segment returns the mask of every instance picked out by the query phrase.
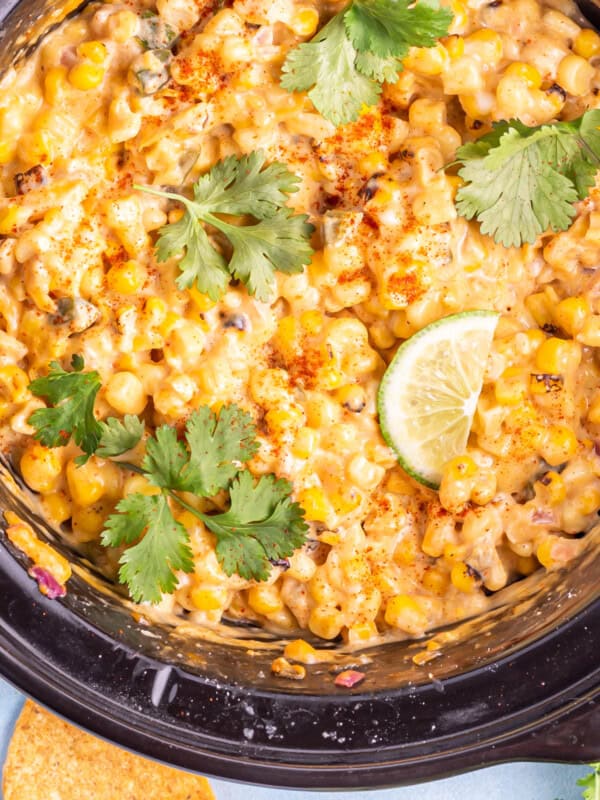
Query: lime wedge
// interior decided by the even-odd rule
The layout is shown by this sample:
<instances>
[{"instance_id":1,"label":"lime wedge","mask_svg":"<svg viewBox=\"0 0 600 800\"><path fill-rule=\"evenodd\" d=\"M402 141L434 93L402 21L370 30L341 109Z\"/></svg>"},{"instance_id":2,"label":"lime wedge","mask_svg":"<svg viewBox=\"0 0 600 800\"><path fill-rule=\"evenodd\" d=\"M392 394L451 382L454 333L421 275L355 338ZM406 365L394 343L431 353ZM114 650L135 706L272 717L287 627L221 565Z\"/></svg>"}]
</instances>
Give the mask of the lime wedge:
<instances>
[{"instance_id":1,"label":"lime wedge","mask_svg":"<svg viewBox=\"0 0 600 800\"><path fill-rule=\"evenodd\" d=\"M494 311L474 310L448 316L426 326L401 345L385 373L378 392L378 408L381 430L386 441L394 449L403 468L418 481L432 488L439 488L443 465L449 460L464 453L481 389L487 360L499 315Z\"/></svg>"}]
</instances>

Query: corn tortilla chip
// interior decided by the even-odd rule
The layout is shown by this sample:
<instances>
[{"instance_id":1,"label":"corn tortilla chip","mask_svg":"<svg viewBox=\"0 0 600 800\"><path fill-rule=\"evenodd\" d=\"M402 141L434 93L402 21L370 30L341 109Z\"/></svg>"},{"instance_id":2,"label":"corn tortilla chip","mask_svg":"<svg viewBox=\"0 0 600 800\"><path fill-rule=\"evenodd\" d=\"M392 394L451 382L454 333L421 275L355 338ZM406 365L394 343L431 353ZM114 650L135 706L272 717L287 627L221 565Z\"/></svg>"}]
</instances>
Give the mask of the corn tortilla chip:
<instances>
[{"instance_id":1,"label":"corn tortilla chip","mask_svg":"<svg viewBox=\"0 0 600 800\"><path fill-rule=\"evenodd\" d=\"M3 775L4 800L216 800L207 779L166 767L118 748L72 726L28 700L16 724L9 748Z\"/></svg>"}]
</instances>

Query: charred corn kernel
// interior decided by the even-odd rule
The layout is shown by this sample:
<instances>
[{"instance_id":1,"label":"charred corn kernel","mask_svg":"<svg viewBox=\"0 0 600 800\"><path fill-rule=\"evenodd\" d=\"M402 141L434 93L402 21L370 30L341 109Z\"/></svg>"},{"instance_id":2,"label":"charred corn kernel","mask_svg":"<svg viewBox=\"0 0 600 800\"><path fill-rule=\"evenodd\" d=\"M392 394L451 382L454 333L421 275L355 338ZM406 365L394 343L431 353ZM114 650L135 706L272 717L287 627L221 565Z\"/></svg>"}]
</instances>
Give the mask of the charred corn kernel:
<instances>
[{"instance_id":1,"label":"charred corn kernel","mask_svg":"<svg viewBox=\"0 0 600 800\"><path fill-rule=\"evenodd\" d=\"M553 314L555 323L564 331L571 336L575 336L582 328L586 319L591 311L588 301L583 297L570 297L561 301L555 308Z\"/></svg>"},{"instance_id":2,"label":"charred corn kernel","mask_svg":"<svg viewBox=\"0 0 600 800\"><path fill-rule=\"evenodd\" d=\"M20 470L24 480L32 490L43 493L53 492L57 487L62 473L62 462L61 451L55 448L48 448L36 441L32 441L25 450L20 460Z\"/></svg>"},{"instance_id":3,"label":"charred corn kernel","mask_svg":"<svg viewBox=\"0 0 600 800\"><path fill-rule=\"evenodd\" d=\"M51 522L58 525L64 522L70 518L72 514L72 505L64 492L59 491L46 494L42 500L42 505L45 513Z\"/></svg>"},{"instance_id":4,"label":"charred corn kernel","mask_svg":"<svg viewBox=\"0 0 600 800\"><path fill-rule=\"evenodd\" d=\"M538 564L535 558L531 556L519 556L517 559L516 568L520 574L526 576L532 574L538 568Z\"/></svg>"},{"instance_id":5,"label":"charred corn kernel","mask_svg":"<svg viewBox=\"0 0 600 800\"><path fill-rule=\"evenodd\" d=\"M85 91L98 87L101 83L105 74L105 70L102 65L90 62L83 62L74 65L69 71L68 76L68 81L74 88Z\"/></svg>"},{"instance_id":6,"label":"charred corn kernel","mask_svg":"<svg viewBox=\"0 0 600 800\"><path fill-rule=\"evenodd\" d=\"M187 289L189 295L199 312L204 312L210 310L216 305L215 301L211 300L207 295L199 291L196 285L196 283Z\"/></svg>"},{"instance_id":7,"label":"charred corn kernel","mask_svg":"<svg viewBox=\"0 0 600 800\"><path fill-rule=\"evenodd\" d=\"M87 41L79 44L76 49L77 55L83 59L87 59L95 64L101 64L105 61L107 54L107 48L101 41Z\"/></svg>"},{"instance_id":8,"label":"charred corn kernel","mask_svg":"<svg viewBox=\"0 0 600 800\"><path fill-rule=\"evenodd\" d=\"M417 635L423 632L427 626L427 617L422 604L419 599L407 594L400 594L391 598L388 602L385 611L384 617L387 624L393 627L399 628L413 635Z\"/></svg>"},{"instance_id":9,"label":"charred corn kernel","mask_svg":"<svg viewBox=\"0 0 600 800\"><path fill-rule=\"evenodd\" d=\"M465 48L464 43L464 37L457 35L453 35L443 39L443 44L447 51L450 58L453 59L461 57L464 53Z\"/></svg>"},{"instance_id":10,"label":"charred corn kernel","mask_svg":"<svg viewBox=\"0 0 600 800\"><path fill-rule=\"evenodd\" d=\"M600 490L595 486L589 486L579 492L575 500L575 505L579 513L586 516L597 512L600 507Z\"/></svg>"},{"instance_id":11,"label":"charred corn kernel","mask_svg":"<svg viewBox=\"0 0 600 800\"><path fill-rule=\"evenodd\" d=\"M65 584L71 576L71 567L68 561L51 547L38 539L30 526L20 520L17 515L12 512L5 512L4 516L9 524L6 533L10 541L38 566L48 571L58 583Z\"/></svg>"},{"instance_id":12,"label":"charred corn kernel","mask_svg":"<svg viewBox=\"0 0 600 800\"><path fill-rule=\"evenodd\" d=\"M447 463L444 468L445 476L454 481L461 480L475 476L478 470L477 465L471 457L467 455L456 457L448 462Z\"/></svg>"},{"instance_id":13,"label":"charred corn kernel","mask_svg":"<svg viewBox=\"0 0 600 800\"><path fill-rule=\"evenodd\" d=\"M581 347L577 342L570 340L565 340L554 337L550 337L544 341L536 352L535 363L539 372L556 375L564 374L571 367L577 367L581 358Z\"/></svg>"},{"instance_id":14,"label":"charred corn kernel","mask_svg":"<svg viewBox=\"0 0 600 800\"><path fill-rule=\"evenodd\" d=\"M73 500L78 506L82 507L91 505L97 502L105 494L105 486L104 477L102 473L94 459L90 459L86 464L79 466L72 460L67 464L66 472L67 482L70 494Z\"/></svg>"},{"instance_id":15,"label":"charred corn kernel","mask_svg":"<svg viewBox=\"0 0 600 800\"><path fill-rule=\"evenodd\" d=\"M593 424L600 424L600 393L597 393L594 397L591 402L587 414L587 420Z\"/></svg>"},{"instance_id":16,"label":"charred corn kernel","mask_svg":"<svg viewBox=\"0 0 600 800\"><path fill-rule=\"evenodd\" d=\"M57 105L62 97L62 93L67 85L67 68L61 65L50 68L47 72L44 79L44 97L47 103L51 105Z\"/></svg>"},{"instance_id":17,"label":"charred corn kernel","mask_svg":"<svg viewBox=\"0 0 600 800\"><path fill-rule=\"evenodd\" d=\"M571 428L562 424L552 425L548 430L547 434L540 448L540 453L550 466L556 466L563 463L573 457L577 451L578 445L577 437Z\"/></svg>"},{"instance_id":18,"label":"charred corn kernel","mask_svg":"<svg viewBox=\"0 0 600 800\"><path fill-rule=\"evenodd\" d=\"M343 626L344 619L342 613L336 607L321 606L317 606L311 610L309 618L308 625L310 629L315 635L328 640L333 639L339 635Z\"/></svg>"},{"instance_id":19,"label":"charred corn kernel","mask_svg":"<svg viewBox=\"0 0 600 800\"><path fill-rule=\"evenodd\" d=\"M450 580L455 588L464 593L472 593L481 586L481 577L469 565L463 562L459 562L453 565L450 575Z\"/></svg>"},{"instance_id":20,"label":"charred corn kernel","mask_svg":"<svg viewBox=\"0 0 600 800\"><path fill-rule=\"evenodd\" d=\"M388 159L382 152L375 151L363 157L359 160L358 165L359 170L366 176L371 176L375 174L380 174L385 173L388 168Z\"/></svg>"},{"instance_id":21,"label":"charred corn kernel","mask_svg":"<svg viewBox=\"0 0 600 800\"><path fill-rule=\"evenodd\" d=\"M431 568L425 571L423 575L422 582L423 586L429 591L440 596L443 595L448 587L450 580L448 573L439 569Z\"/></svg>"},{"instance_id":22,"label":"charred corn kernel","mask_svg":"<svg viewBox=\"0 0 600 800\"><path fill-rule=\"evenodd\" d=\"M138 262L133 260L130 260L122 264L115 265L109 269L106 277L108 288L112 291L127 295L134 294L140 289L144 282L145 276L144 272Z\"/></svg>"},{"instance_id":23,"label":"charred corn kernel","mask_svg":"<svg viewBox=\"0 0 600 800\"><path fill-rule=\"evenodd\" d=\"M588 61L580 56L573 54L564 57L558 66L557 75L557 83L570 94L577 96L581 96L586 94L590 91L592 78L594 77L595 69Z\"/></svg>"},{"instance_id":24,"label":"charred corn kernel","mask_svg":"<svg viewBox=\"0 0 600 800\"><path fill-rule=\"evenodd\" d=\"M323 329L324 319L322 312L314 310L303 311L300 317L300 323L302 327L309 335L313 335L317 334Z\"/></svg>"},{"instance_id":25,"label":"charred corn kernel","mask_svg":"<svg viewBox=\"0 0 600 800\"><path fill-rule=\"evenodd\" d=\"M29 380L28 375L21 368L12 365L0 367L0 398L4 398L12 403L20 403L25 401L31 396L28 390Z\"/></svg>"},{"instance_id":26,"label":"charred corn kernel","mask_svg":"<svg viewBox=\"0 0 600 800\"><path fill-rule=\"evenodd\" d=\"M228 600L228 593L226 589L215 587L210 588L202 587L195 587L190 592L190 600L196 609L202 611L214 611L225 607Z\"/></svg>"},{"instance_id":27,"label":"charred corn kernel","mask_svg":"<svg viewBox=\"0 0 600 800\"><path fill-rule=\"evenodd\" d=\"M575 53L585 59L589 59L599 54L600 54L600 36L593 29L583 29L575 38L573 44L573 49Z\"/></svg>"},{"instance_id":28,"label":"charred corn kernel","mask_svg":"<svg viewBox=\"0 0 600 800\"><path fill-rule=\"evenodd\" d=\"M522 401L527 389L527 380L523 370L517 367L508 367L497 380L494 385L494 392L496 400L500 405L517 405Z\"/></svg>"},{"instance_id":29,"label":"charred corn kernel","mask_svg":"<svg viewBox=\"0 0 600 800\"><path fill-rule=\"evenodd\" d=\"M306 675L306 671L305 667L299 664L290 664L283 656L278 658L274 659L271 665L271 670L274 675L281 678L285 678L293 680L300 680L304 679Z\"/></svg>"},{"instance_id":30,"label":"charred corn kernel","mask_svg":"<svg viewBox=\"0 0 600 800\"><path fill-rule=\"evenodd\" d=\"M248 602L251 608L257 613L263 615L268 615L277 612L283 608L283 603L281 599L280 593L276 586L261 584L251 587L248 591Z\"/></svg>"},{"instance_id":31,"label":"charred corn kernel","mask_svg":"<svg viewBox=\"0 0 600 800\"><path fill-rule=\"evenodd\" d=\"M0 234L7 236L14 235L18 226L19 218L19 211L18 206L9 206L0 212Z\"/></svg>"},{"instance_id":32,"label":"charred corn kernel","mask_svg":"<svg viewBox=\"0 0 600 800\"><path fill-rule=\"evenodd\" d=\"M294 442L292 446L292 453L296 458L307 459L314 453L318 442L318 432L311 428L307 427L301 427L296 434Z\"/></svg>"},{"instance_id":33,"label":"charred corn kernel","mask_svg":"<svg viewBox=\"0 0 600 800\"><path fill-rule=\"evenodd\" d=\"M540 89L542 82L542 76L535 66L525 62L512 62L503 73L506 75L524 80L529 88Z\"/></svg>"},{"instance_id":34,"label":"charred corn kernel","mask_svg":"<svg viewBox=\"0 0 600 800\"><path fill-rule=\"evenodd\" d=\"M337 390L336 395L337 399L345 409L354 413L359 413L365 408L366 402L366 394L364 388L357 384L348 384Z\"/></svg>"},{"instance_id":35,"label":"charred corn kernel","mask_svg":"<svg viewBox=\"0 0 600 800\"><path fill-rule=\"evenodd\" d=\"M550 324L552 319L552 315L551 306L546 295L543 291L529 295L525 300L525 305L535 321L540 328Z\"/></svg>"},{"instance_id":36,"label":"charred corn kernel","mask_svg":"<svg viewBox=\"0 0 600 800\"><path fill-rule=\"evenodd\" d=\"M539 374L535 373L530 375L529 388L529 392L533 395L546 395L552 392L560 391L563 388L564 382L562 375L554 375L545 373Z\"/></svg>"},{"instance_id":37,"label":"charred corn kernel","mask_svg":"<svg viewBox=\"0 0 600 800\"><path fill-rule=\"evenodd\" d=\"M296 9L292 15L290 22L290 27L296 35L305 37L312 36L316 30L319 22L319 14L315 8L308 6Z\"/></svg>"},{"instance_id":38,"label":"charred corn kernel","mask_svg":"<svg viewBox=\"0 0 600 800\"><path fill-rule=\"evenodd\" d=\"M114 373L110 378L106 386L106 391L105 395L106 399L115 410L122 414L141 414L145 407L148 399L142 382L138 376L128 371L120 371Z\"/></svg>"},{"instance_id":39,"label":"charred corn kernel","mask_svg":"<svg viewBox=\"0 0 600 800\"><path fill-rule=\"evenodd\" d=\"M320 660L317 651L309 643L302 639L298 639L288 643L285 647L283 653L285 658L305 664L311 664L318 663Z\"/></svg>"},{"instance_id":40,"label":"charred corn kernel","mask_svg":"<svg viewBox=\"0 0 600 800\"><path fill-rule=\"evenodd\" d=\"M556 544L560 542L560 537L553 535L547 535L538 546L536 552L536 556L539 563L547 569L550 569L560 563L553 555L553 549Z\"/></svg>"},{"instance_id":41,"label":"charred corn kernel","mask_svg":"<svg viewBox=\"0 0 600 800\"><path fill-rule=\"evenodd\" d=\"M534 486L539 487L540 493L544 493L548 497L548 501L553 505L557 505L563 502L566 498L566 488L564 480L560 474L554 471L548 471Z\"/></svg>"},{"instance_id":42,"label":"charred corn kernel","mask_svg":"<svg viewBox=\"0 0 600 800\"><path fill-rule=\"evenodd\" d=\"M322 489L318 487L310 487L300 492L298 500L305 513L306 520L311 521L319 521L324 522L332 515L333 509L331 504L325 495Z\"/></svg>"},{"instance_id":43,"label":"charred corn kernel","mask_svg":"<svg viewBox=\"0 0 600 800\"><path fill-rule=\"evenodd\" d=\"M449 62L448 52L442 44L439 42L432 47L411 47L409 54L405 57L404 62L405 68L423 75L428 75L432 76L441 74L448 66Z\"/></svg>"}]
</instances>

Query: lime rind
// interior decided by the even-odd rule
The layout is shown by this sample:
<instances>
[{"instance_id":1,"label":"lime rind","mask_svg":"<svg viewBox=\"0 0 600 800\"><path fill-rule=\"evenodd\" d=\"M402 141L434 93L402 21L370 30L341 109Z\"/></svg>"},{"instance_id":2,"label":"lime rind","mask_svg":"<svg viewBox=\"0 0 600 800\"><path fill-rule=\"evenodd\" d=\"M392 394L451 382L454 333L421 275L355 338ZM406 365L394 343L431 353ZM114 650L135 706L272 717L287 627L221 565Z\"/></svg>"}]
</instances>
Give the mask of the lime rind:
<instances>
[{"instance_id":1,"label":"lime rind","mask_svg":"<svg viewBox=\"0 0 600 800\"><path fill-rule=\"evenodd\" d=\"M385 440L394 450L403 469L418 481L433 489L438 489L443 464L455 456L464 453L481 389L488 356L499 314L495 311L473 310L447 316L423 328L401 345L385 373L378 391L378 406L380 425Z\"/></svg>"}]
</instances>

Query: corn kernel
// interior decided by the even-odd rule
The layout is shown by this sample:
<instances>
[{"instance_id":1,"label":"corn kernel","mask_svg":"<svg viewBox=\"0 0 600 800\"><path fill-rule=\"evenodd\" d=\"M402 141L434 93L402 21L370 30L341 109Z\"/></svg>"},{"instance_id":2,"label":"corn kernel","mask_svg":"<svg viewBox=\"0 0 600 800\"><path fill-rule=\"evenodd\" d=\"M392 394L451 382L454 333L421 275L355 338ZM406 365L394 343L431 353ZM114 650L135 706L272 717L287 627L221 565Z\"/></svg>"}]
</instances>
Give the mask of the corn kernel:
<instances>
[{"instance_id":1,"label":"corn kernel","mask_svg":"<svg viewBox=\"0 0 600 800\"><path fill-rule=\"evenodd\" d=\"M536 489L541 493L543 492L548 498L551 505L556 505L562 503L566 498L566 488L565 483L561 475L554 471L549 471L538 481L535 484Z\"/></svg>"},{"instance_id":2,"label":"corn kernel","mask_svg":"<svg viewBox=\"0 0 600 800\"><path fill-rule=\"evenodd\" d=\"M308 6L299 8L293 13L290 23L290 27L297 36L307 37L312 36L318 27L319 19L319 15L316 9Z\"/></svg>"},{"instance_id":3,"label":"corn kernel","mask_svg":"<svg viewBox=\"0 0 600 800\"><path fill-rule=\"evenodd\" d=\"M409 566L415 563L417 552L417 547L412 537L405 536L397 545L394 551L393 558L395 563L404 566Z\"/></svg>"},{"instance_id":4,"label":"corn kernel","mask_svg":"<svg viewBox=\"0 0 600 800\"><path fill-rule=\"evenodd\" d=\"M547 535L538 546L536 552L536 556L541 565L548 569L551 569L559 563L553 556L553 551L554 545L560 541L560 537L553 535Z\"/></svg>"},{"instance_id":5,"label":"corn kernel","mask_svg":"<svg viewBox=\"0 0 600 800\"><path fill-rule=\"evenodd\" d=\"M29 380L28 375L21 369L13 365L7 365L0 368L0 397L12 403L21 403L26 401L31 396L28 390Z\"/></svg>"},{"instance_id":6,"label":"corn kernel","mask_svg":"<svg viewBox=\"0 0 600 800\"><path fill-rule=\"evenodd\" d=\"M582 326L581 330L577 336L577 340L586 345L593 347L600 347L600 314L590 314L586 319Z\"/></svg>"},{"instance_id":7,"label":"corn kernel","mask_svg":"<svg viewBox=\"0 0 600 800\"><path fill-rule=\"evenodd\" d=\"M559 302L555 308L553 314L555 323L564 331L572 337L576 335L582 329L583 325L591 310L588 301L582 297L569 297Z\"/></svg>"},{"instance_id":8,"label":"corn kernel","mask_svg":"<svg viewBox=\"0 0 600 800\"><path fill-rule=\"evenodd\" d=\"M91 505L97 502L105 493L105 486L104 477L101 471L91 458L85 465L77 466L72 459L67 465L66 475L70 494L72 498L77 505L82 507Z\"/></svg>"},{"instance_id":9,"label":"corn kernel","mask_svg":"<svg viewBox=\"0 0 600 800\"><path fill-rule=\"evenodd\" d=\"M360 506L362 499L362 495L353 487L348 488L348 489L332 493L330 497L331 502L336 514L343 516L350 513Z\"/></svg>"},{"instance_id":10,"label":"corn kernel","mask_svg":"<svg viewBox=\"0 0 600 800\"><path fill-rule=\"evenodd\" d=\"M90 61L95 64L103 64L107 55L107 48L101 41L88 41L79 44L76 49L77 55L82 58Z\"/></svg>"},{"instance_id":11,"label":"corn kernel","mask_svg":"<svg viewBox=\"0 0 600 800\"><path fill-rule=\"evenodd\" d=\"M248 602L251 608L257 613L263 615L268 615L280 611L283 607L283 603L281 599L280 593L276 586L261 584L251 587L248 591Z\"/></svg>"},{"instance_id":12,"label":"corn kernel","mask_svg":"<svg viewBox=\"0 0 600 800\"><path fill-rule=\"evenodd\" d=\"M573 42L573 49L576 54L586 59L589 59L599 54L600 54L600 36L593 29L582 29Z\"/></svg>"},{"instance_id":13,"label":"corn kernel","mask_svg":"<svg viewBox=\"0 0 600 800\"><path fill-rule=\"evenodd\" d=\"M71 523L74 535L80 543L91 542L97 539L104 527L107 515L101 505L94 504L82 507L75 505L72 510Z\"/></svg>"},{"instance_id":14,"label":"corn kernel","mask_svg":"<svg viewBox=\"0 0 600 800\"><path fill-rule=\"evenodd\" d=\"M557 375L564 374L568 370L570 366L574 367L578 366L581 356L581 348L579 344L571 340L565 340L554 337L550 337L544 341L536 352L535 363L539 372L549 374Z\"/></svg>"},{"instance_id":15,"label":"corn kernel","mask_svg":"<svg viewBox=\"0 0 600 800\"><path fill-rule=\"evenodd\" d=\"M225 607L228 600L228 592L224 589L216 587L211 588L201 587L195 587L190 592L190 599L195 608L201 611L215 611Z\"/></svg>"},{"instance_id":16,"label":"corn kernel","mask_svg":"<svg viewBox=\"0 0 600 800\"><path fill-rule=\"evenodd\" d=\"M322 329L324 322L323 314L320 311L314 310L303 311L300 317L300 323L304 330L310 335L318 334Z\"/></svg>"},{"instance_id":17,"label":"corn kernel","mask_svg":"<svg viewBox=\"0 0 600 800\"><path fill-rule=\"evenodd\" d=\"M331 504L325 495L322 489L318 487L310 487L300 492L298 500L305 513L306 520L311 521L318 521L325 522L332 515L333 509Z\"/></svg>"},{"instance_id":18,"label":"corn kernel","mask_svg":"<svg viewBox=\"0 0 600 800\"><path fill-rule=\"evenodd\" d=\"M447 477L453 481L463 480L475 476L477 473L478 469L477 465L471 457L467 455L462 456L458 456L451 460L445 465L444 470L445 477Z\"/></svg>"},{"instance_id":19,"label":"corn kernel","mask_svg":"<svg viewBox=\"0 0 600 800\"><path fill-rule=\"evenodd\" d=\"M316 573L310 580L308 584L308 588L311 598L319 605L323 606L336 603L336 593L321 569L317 569Z\"/></svg>"},{"instance_id":20,"label":"corn kernel","mask_svg":"<svg viewBox=\"0 0 600 800\"><path fill-rule=\"evenodd\" d=\"M540 453L550 466L556 466L565 462L574 456L577 451L578 445L577 437L570 427L562 424L557 424L550 427L545 438L540 447Z\"/></svg>"},{"instance_id":21,"label":"corn kernel","mask_svg":"<svg viewBox=\"0 0 600 800\"><path fill-rule=\"evenodd\" d=\"M425 588L435 594L440 595L445 594L449 584L449 574L439 569L431 568L425 571L422 579L422 583Z\"/></svg>"},{"instance_id":22,"label":"corn kernel","mask_svg":"<svg viewBox=\"0 0 600 800\"><path fill-rule=\"evenodd\" d=\"M378 636L378 631L376 625L372 622L366 622L353 625L348 628L346 635L348 644L365 644Z\"/></svg>"},{"instance_id":23,"label":"corn kernel","mask_svg":"<svg viewBox=\"0 0 600 800\"><path fill-rule=\"evenodd\" d=\"M19 222L19 210L18 206L12 205L0 212L0 235L10 236L16 233Z\"/></svg>"},{"instance_id":24,"label":"corn kernel","mask_svg":"<svg viewBox=\"0 0 600 800\"><path fill-rule=\"evenodd\" d=\"M409 53L404 60L404 65L406 69L425 75L432 76L441 74L448 67L449 61L448 53L443 45L439 42L432 47L411 47Z\"/></svg>"},{"instance_id":25,"label":"corn kernel","mask_svg":"<svg viewBox=\"0 0 600 800\"><path fill-rule=\"evenodd\" d=\"M466 547L463 545L449 543L444 546L443 553L444 559L451 564L464 560L466 553Z\"/></svg>"},{"instance_id":26,"label":"corn kernel","mask_svg":"<svg viewBox=\"0 0 600 800\"><path fill-rule=\"evenodd\" d=\"M526 576L532 574L538 568L538 564L536 560L533 556L518 556L516 565L517 569L520 574Z\"/></svg>"},{"instance_id":27,"label":"corn kernel","mask_svg":"<svg viewBox=\"0 0 600 800\"><path fill-rule=\"evenodd\" d=\"M600 424L600 393L597 393L592 400L589 407L587 414L587 418L590 423L595 424Z\"/></svg>"},{"instance_id":28,"label":"corn kernel","mask_svg":"<svg viewBox=\"0 0 600 800\"><path fill-rule=\"evenodd\" d=\"M265 419L270 430L274 433L283 433L296 430L304 425L305 421L305 416L301 407L292 403L288 403L271 409L265 414Z\"/></svg>"},{"instance_id":29,"label":"corn kernel","mask_svg":"<svg viewBox=\"0 0 600 800\"><path fill-rule=\"evenodd\" d=\"M44 496L42 502L44 513L51 522L57 525L61 524L70 518L72 514L72 507L71 503L64 492L63 491L53 492Z\"/></svg>"},{"instance_id":30,"label":"corn kernel","mask_svg":"<svg viewBox=\"0 0 600 800\"><path fill-rule=\"evenodd\" d=\"M278 658L274 659L271 665L271 670L275 676L293 680L301 680L305 678L306 672L305 667L299 664L290 664L283 656Z\"/></svg>"},{"instance_id":31,"label":"corn kernel","mask_svg":"<svg viewBox=\"0 0 600 800\"><path fill-rule=\"evenodd\" d=\"M304 664L314 664L320 661L318 653L309 643L302 639L298 639L288 643L284 649L284 657L291 660L300 662Z\"/></svg>"},{"instance_id":32,"label":"corn kernel","mask_svg":"<svg viewBox=\"0 0 600 800\"><path fill-rule=\"evenodd\" d=\"M73 66L68 73L68 80L74 88L85 91L98 87L104 78L105 70L103 66L90 62L82 62Z\"/></svg>"},{"instance_id":33,"label":"corn kernel","mask_svg":"<svg viewBox=\"0 0 600 800\"><path fill-rule=\"evenodd\" d=\"M134 294L140 289L145 280L145 274L138 262L133 260L130 260L122 264L117 264L111 267L106 276L108 288L112 291L127 295Z\"/></svg>"},{"instance_id":34,"label":"corn kernel","mask_svg":"<svg viewBox=\"0 0 600 800\"><path fill-rule=\"evenodd\" d=\"M496 400L500 405L516 405L522 402L524 396L527 390L526 378L522 370L518 368L508 367L497 380L494 385L494 392Z\"/></svg>"},{"instance_id":35,"label":"corn kernel","mask_svg":"<svg viewBox=\"0 0 600 800\"><path fill-rule=\"evenodd\" d=\"M406 594L399 594L389 599L385 611L384 617L387 624L401 629L412 635L418 635L423 633L427 626L428 622L427 616L422 605L417 598Z\"/></svg>"},{"instance_id":36,"label":"corn kernel","mask_svg":"<svg viewBox=\"0 0 600 800\"><path fill-rule=\"evenodd\" d=\"M54 159L55 153L55 145L53 136L48 130L37 130L36 131L22 135L19 140L17 154L24 163L32 166L37 164L50 162Z\"/></svg>"},{"instance_id":37,"label":"corn kernel","mask_svg":"<svg viewBox=\"0 0 600 800\"><path fill-rule=\"evenodd\" d=\"M463 55L465 50L463 37L455 34L444 39L443 43L451 59L459 58Z\"/></svg>"},{"instance_id":38,"label":"corn kernel","mask_svg":"<svg viewBox=\"0 0 600 800\"><path fill-rule=\"evenodd\" d=\"M297 458L304 459L308 459L314 452L318 442L318 432L311 428L307 427L301 427L297 433L292 448L292 454Z\"/></svg>"},{"instance_id":39,"label":"corn kernel","mask_svg":"<svg viewBox=\"0 0 600 800\"><path fill-rule=\"evenodd\" d=\"M536 323L541 328L550 324L552 319L551 306L545 292L539 292L528 296L525 300L525 305Z\"/></svg>"},{"instance_id":40,"label":"corn kernel","mask_svg":"<svg viewBox=\"0 0 600 800\"><path fill-rule=\"evenodd\" d=\"M127 371L117 371L111 376L106 386L105 395L107 402L118 412L122 414L141 414L145 408L148 398L142 382L138 376L131 372Z\"/></svg>"},{"instance_id":41,"label":"corn kernel","mask_svg":"<svg viewBox=\"0 0 600 800\"><path fill-rule=\"evenodd\" d=\"M493 110L495 103L494 97L490 92L484 91L478 91L471 93L465 93L459 94L459 101L467 116L473 119L481 119L487 117Z\"/></svg>"},{"instance_id":42,"label":"corn kernel","mask_svg":"<svg viewBox=\"0 0 600 800\"><path fill-rule=\"evenodd\" d=\"M388 159L384 154L378 151L375 151L361 158L358 163L358 167L362 174L366 176L371 176L377 174L381 174L386 172L388 168Z\"/></svg>"},{"instance_id":43,"label":"corn kernel","mask_svg":"<svg viewBox=\"0 0 600 800\"><path fill-rule=\"evenodd\" d=\"M463 562L458 562L453 565L450 575L450 580L455 588L464 593L472 593L478 589L481 585L481 578L469 565Z\"/></svg>"},{"instance_id":44,"label":"corn kernel","mask_svg":"<svg viewBox=\"0 0 600 800\"><path fill-rule=\"evenodd\" d=\"M310 629L315 635L328 640L336 638L341 631L343 624L343 616L340 610L333 607L323 606L317 606L311 610L309 618L308 625Z\"/></svg>"},{"instance_id":45,"label":"corn kernel","mask_svg":"<svg viewBox=\"0 0 600 800\"><path fill-rule=\"evenodd\" d=\"M289 315L281 318L278 323L277 330L273 339L274 345L287 361L291 361L299 354L300 350L298 322L295 317Z\"/></svg>"},{"instance_id":46,"label":"corn kernel","mask_svg":"<svg viewBox=\"0 0 600 800\"><path fill-rule=\"evenodd\" d=\"M199 312L205 312L211 309L216 305L215 301L211 300L207 295L199 291L195 283L187 289L191 299Z\"/></svg>"},{"instance_id":47,"label":"corn kernel","mask_svg":"<svg viewBox=\"0 0 600 800\"><path fill-rule=\"evenodd\" d=\"M576 501L576 507L580 514L586 516L597 512L600 507L600 490L595 486L589 486L581 491L577 496Z\"/></svg>"},{"instance_id":48,"label":"corn kernel","mask_svg":"<svg viewBox=\"0 0 600 800\"><path fill-rule=\"evenodd\" d=\"M38 442L34 441L25 450L20 462L21 473L28 486L35 491L45 493L52 492L57 488L62 472L62 464L61 451L55 448L48 448Z\"/></svg>"},{"instance_id":49,"label":"corn kernel","mask_svg":"<svg viewBox=\"0 0 600 800\"><path fill-rule=\"evenodd\" d=\"M569 93L577 97L585 95L590 91L592 78L594 77L595 69L586 59L574 54L570 54L564 57L557 68L557 81L559 85Z\"/></svg>"},{"instance_id":50,"label":"corn kernel","mask_svg":"<svg viewBox=\"0 0 600 800\"><path fill-rule=\"evenodd\" d=\"M497 32L487 28L483 28L476 31L465 38L465 52L480 59L482 63L489 67L497 65L503 57L503 43L502 38Z\"/></svg>"},{"instance_id":51,"label":"corn kernel","mask_svg":"<svg viewBox=\"0 0 600 800\"><path fill-rule=\"evenodd\" d=\"M47 103L51 105L58 105L62 97L62 93L67 85L67 68L61 65L49 69L44 79L44 97Z\"/></svg>"},{"instance_id":52,"label":"corn kernel","mask_svg":"<svg viewBox=\"0 0 600 800\"><path fill-rule=\"evenodd\" d=\"M506 75L524 80L529 88L540 89L542 84L542 76L535 66L524 62L514 62L508 66L504 73Z\"/></svg>"}]
</instances>

